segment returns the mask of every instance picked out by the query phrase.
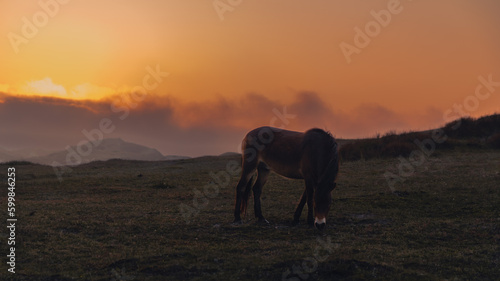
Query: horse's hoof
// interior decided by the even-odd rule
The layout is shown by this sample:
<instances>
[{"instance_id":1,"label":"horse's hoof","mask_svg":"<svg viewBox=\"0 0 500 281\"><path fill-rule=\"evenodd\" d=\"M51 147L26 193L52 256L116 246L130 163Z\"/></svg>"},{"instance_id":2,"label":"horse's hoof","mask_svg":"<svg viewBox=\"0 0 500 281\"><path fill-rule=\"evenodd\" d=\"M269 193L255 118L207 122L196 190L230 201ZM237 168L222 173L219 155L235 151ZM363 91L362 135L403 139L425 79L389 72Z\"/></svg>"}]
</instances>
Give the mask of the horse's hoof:
<instances>
[{"instance_id":1,"label":"horse's hoof","mask_svg":"<svg viewBox=\"0 0 500 281\"><path fill-rule=\"evenodd\" d=\"M291 224L292 227L297 226L299 223L299 221L297 220L293 220Z\"/></svg>"},{"instance_id":2,"label":"horse's hoof","mask_svg":"<svg viewBox=\"0 0 500 281\"><path fill-rule=\"evenodd\" d=\"M243 224L242 220L234 220L232 224L234 226L238 226Z\"/></svg>"}]
</instances>

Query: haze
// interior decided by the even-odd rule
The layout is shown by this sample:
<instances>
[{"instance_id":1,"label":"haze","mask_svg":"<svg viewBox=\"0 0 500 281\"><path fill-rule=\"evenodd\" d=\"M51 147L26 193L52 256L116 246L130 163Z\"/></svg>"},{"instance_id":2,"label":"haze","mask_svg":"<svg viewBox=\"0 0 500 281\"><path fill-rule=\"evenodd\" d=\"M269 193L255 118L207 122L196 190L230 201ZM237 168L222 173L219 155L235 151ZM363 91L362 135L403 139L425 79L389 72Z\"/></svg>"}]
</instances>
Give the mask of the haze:
<instances>
[{"instance_id":1,"label":"haze","mask_svg":"<svg viewBox=\"0 0 500 281\"><path fill-rule=\"evenodd\" d=\"M462 113L475 117L500 112L500 2L494 0L388 1L218 1L132 1L67 1L43 0L38 1L0 1L0 63L0 147L9 149L34 148L60 149L86 139L82 131L97 129L103 118L110 119L115 129L105 135L156 148L164 154L195 156L236 151L245 132L257 126L274 125L297 131L317 127L330 130L338 138L367 137L393 130L401 131L430 129L444 124L452 117L461 116L454 109L463 106ZM366 26L391 5L398 11L366 32ZM372 35L363 47L356 46L357 28ZM358 49L347 57L341 47L343 42ZM483 85L481 99L474 96L479 85ZM481 79L491 81L487 86Z\"/></svg>"}]
</instances>

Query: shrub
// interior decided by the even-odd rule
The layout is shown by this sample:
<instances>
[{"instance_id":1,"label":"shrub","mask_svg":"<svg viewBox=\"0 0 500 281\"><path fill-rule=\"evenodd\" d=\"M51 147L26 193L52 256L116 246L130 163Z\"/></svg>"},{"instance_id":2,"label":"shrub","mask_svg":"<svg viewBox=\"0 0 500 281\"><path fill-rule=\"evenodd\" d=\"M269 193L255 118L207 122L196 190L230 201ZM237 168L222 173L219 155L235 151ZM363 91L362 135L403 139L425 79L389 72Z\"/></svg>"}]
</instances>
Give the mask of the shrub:
<instances>
[{"instance_id":1,"label":"shrub","mask_svg":"<svg viewBox=\"0 0 500 281\"><path fill-rule=\"evenodd\" d=\"M384 146L382 150L382 156L387 157L396 157L401 156L405 157L409 156L411 152L418 148L413 143L405 142L393 142Z\"/></svg>"},{"instance_id":2,"label":"shrub","mask_svg":"<svg viewBox=\"0 0 500 281\"><path fill-rule=\"evenodd\" d=\"M475 121L473 118L469 117L465 117L448 123L443 128L446 134L450 137L461 138L475 136L477 133L476 129L474 126Z\"/></svg>"},{"instance_id":3,"label":"shrub","mask_svg":"<svg viewBox=\"0 0 500 281\"><path fill-rule=\"evenodd\" d=\"M498 132L500 127L500 114L494 114L496 115L486 116L478 119L474 119L470 117L465 117L451 122L447 124L443 128L446 134L450 137L459 138L486 137Z\"/></svg>"},{"instance_id":4,"label":"shrub","mask_svg":"<svg viewBox=\"0 0 500 281\"><path fill-rule=\"evenodd\" d=\"M339 150L341 160L344 161L353 161L360 160L361 158L361 152L359 146L355 143L357 142L350 142L342 145Z\"/></svg>"},{"instance_id":5,"label":"shrub","mask_svg":"<svg viewBox=\"0 0 500 281\"><path fill-rule=\"evenodd\" d=\"M426 139L432 139L433 135L433 130L418 132L407 132L398 134L394 131L388 132L381 137L378 133L376 138L357 140L345 144L340 147L340 159L344 161L349 161L382 157L396 157L401 156L406 157L410 155L413 150L418 149L415 140L422 141ZM451 149L459 147L466 148L480 148L484 146L481 140L489 136L486 144L490 147L500 149L500 114L497 114L476 119L465 117L446 124L443 128L444 136L448 139L442 143L435 143L436 150L445 149Z\"/></svg>"},{"instance_id":6,"label":"shrub","mask_svg":"<svg viewBox=\"0 0 500 281\"><path fill-rule=\"evenodd\" d=\"M488 138L487 141L488 146L489 146L496 149L500 149L500 133L496 133Z\"/></svg>"}]
</instances>

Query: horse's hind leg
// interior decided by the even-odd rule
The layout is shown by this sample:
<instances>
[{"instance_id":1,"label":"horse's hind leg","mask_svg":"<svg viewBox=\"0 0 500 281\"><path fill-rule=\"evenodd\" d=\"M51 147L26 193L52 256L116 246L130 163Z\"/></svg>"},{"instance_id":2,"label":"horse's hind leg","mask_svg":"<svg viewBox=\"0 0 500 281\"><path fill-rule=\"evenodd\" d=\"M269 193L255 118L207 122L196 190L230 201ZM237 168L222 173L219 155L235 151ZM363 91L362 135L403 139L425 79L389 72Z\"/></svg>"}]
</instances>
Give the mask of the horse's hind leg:
<instances>
[{"instance_id":1,"label":"horse's hind leg","mask_svg":"<svg viewBox=\"0 0 500 281\"><path fill-rule=\"evenodd\" d=\"M254 201L254 205L255 217L258 218L259 222L263 222L268 223L265 219L262 214L261 207L261 197L263 185L266 183L270 170L268 166L264 163L260 162L257 169L258 171L258 176L255 184L253 187Z\"/></svg>"},{"instance_id":2,"label":"horse's hind leg","mask_svg":"<svg viewBox=\"0 0 500 281\"><path fill-rule=\"evenodd\" d=\"M234 214L234 223L241 223L241 213L246 211L247 202L249 194L250 187L249 186L251 183L251 179L256 169L257 163L253 162L249 162L243 161L242 173L239 181L236 187L236 196Z\"/></svg>"}]
</instances>

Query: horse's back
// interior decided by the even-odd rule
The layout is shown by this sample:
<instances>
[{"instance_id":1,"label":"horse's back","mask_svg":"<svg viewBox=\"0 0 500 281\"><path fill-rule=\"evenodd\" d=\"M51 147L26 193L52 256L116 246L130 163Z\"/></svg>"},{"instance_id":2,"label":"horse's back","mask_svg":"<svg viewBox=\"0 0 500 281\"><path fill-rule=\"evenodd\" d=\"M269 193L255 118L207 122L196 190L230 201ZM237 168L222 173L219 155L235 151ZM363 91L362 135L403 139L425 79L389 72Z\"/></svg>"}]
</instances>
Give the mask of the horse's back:
<instances>
[{"instance_id":1,"label":"horse's back","mask_svg":"<svg viewBox=\"0 0 500 281\"><path fill-rule=\"evenodd\" d=\"M277 173L286 177L299 179L303 178L300 171L301 150L304 133L271 127L259 127L249 132L244 140L242 149L251 153L252 151L257 153L257 161L265 163L269 168Z\"/></svg>"},{"instance_id":2,"label":"horse's back","mask_svg":"<svg viewBox=\"0 0 500 281\"><path fill-rule=\"evenodd\" d=\"M244 156L248 161L252 161L254 166L260 162L264 162L270 169L283 176L290 178L301 179L307 177L317 179L322 172L330 159L325 153L330 150L335 141L331 134L321 129L315 128L309 130L305 132L300 132L271 127L260 127L248 132L242 143L242 149L244 152Z\"/></svg>"}]
</instances>

